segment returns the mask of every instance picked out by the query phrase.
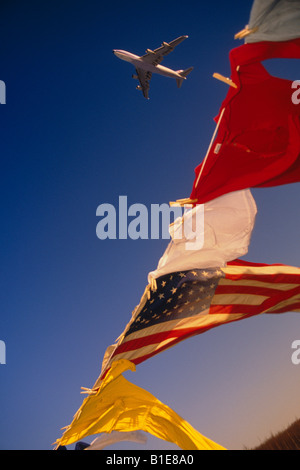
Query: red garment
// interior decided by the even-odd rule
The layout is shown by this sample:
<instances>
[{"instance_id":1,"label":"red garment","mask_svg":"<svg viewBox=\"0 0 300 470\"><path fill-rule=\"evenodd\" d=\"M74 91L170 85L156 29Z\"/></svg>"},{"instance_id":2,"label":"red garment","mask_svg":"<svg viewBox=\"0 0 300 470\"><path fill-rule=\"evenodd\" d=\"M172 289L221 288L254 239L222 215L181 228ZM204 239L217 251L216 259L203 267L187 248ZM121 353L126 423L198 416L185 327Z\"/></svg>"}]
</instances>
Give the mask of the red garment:
<instances>
[{"instance_id":1,"label":"red garment","mask_svg":"<svg viewBox=\"0 0 300 470\"><path fill-rule=\"evenodd\" d=\"M300 58L300 39L283 42L265 42L246 44L230 51L231 78L238 88L230 87L216 120L221 116L221 110L225 108L215 141L210 150L205 164L201 163L195 170L196 176L190 198L197 199L197 203L203 203L232 191L253 187L275 186L300 181L300 106L292 103L292 81L271 76L260 62L266 59L275 58ZM203 172L198 177L203 164Z\"/></svg>"}]
</instances>

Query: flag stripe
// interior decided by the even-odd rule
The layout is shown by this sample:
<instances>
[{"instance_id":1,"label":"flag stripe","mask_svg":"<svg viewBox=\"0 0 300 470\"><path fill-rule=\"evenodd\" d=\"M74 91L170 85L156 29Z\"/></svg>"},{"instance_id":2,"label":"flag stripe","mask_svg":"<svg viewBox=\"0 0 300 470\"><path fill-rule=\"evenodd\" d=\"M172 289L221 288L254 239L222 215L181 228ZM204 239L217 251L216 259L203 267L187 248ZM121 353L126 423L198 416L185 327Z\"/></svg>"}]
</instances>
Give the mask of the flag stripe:
<instances>
[{"instance_id":1,"label":"flag stripe","mask_svg":"<svg viewBox=\"0 0 300 470\"><path fill-rule=\"evenodd\" d=\"M298 308L299 310L300 301L300 297L299 292L298 294L289 299L285 299L281 302L278 303L272 310L272 312L265 312L268 313L282 313L288 309L286 308L288 308L293 311L297 311Z\"/></svg>"},{"instance_id":2,"label":"flag stripe","mask_svg":"<svg viewBox=\"0 0 300 470\"><path fill-rule=\"evenodd\" d=\"M114 361L123 358L130 358L130 360L136 364L143 362L144 360L153 356L190 337L207 331L224 323L231 323L240 320L241 317L245 318L248 316L243 314L234 315L235 314L225 317L221 322L219 317L215 322L208 322L201 327L195 328L187 328L174 331L172 336L168 331L161 334L159 338L159 342L156 342L158 338L153 335L151 338L147 338L146 342L143 341L140 343L136 340L124 342L124 344L117 348L112 357ZM171 345L170 340L172 340Z\"/></svg>"},{"instance_id":3,"label":"flag stripe","mask_svg":"<svg viewBox=\"0 0 300 470\"><path fill-rule=\"evenodd\" d=\"M243 286L242 292L235 292L233 298L231 294L226 293L231 291L227 288L231 286L226 286L225 293L221 285L219 285L216 291L216 293L211 305L210 312L216 313L220 313L224 312L224 306L227 313L238 313L243 312L255 314L262 313L268 311L270 314L273 310L276 311L276 306L280 303L285 310L290 305L294 303L290 300L295 296L299 298L300 292L300 286L294 287L286 291L284 290L279 290L275 289L276 285L270 292L270 296L265 298L263 302L259 303L259 297L248 295L246 286ZM223 291L223 293L218 293ZM240 290L236 289L233 290Z\"/></svg>"},{"instance_id":4,"label":"flag stripe","mask_svg":"<svg viewBox=\"0 0 300 470\"><path fill-rule=\"evenodd\" d=\"M192 318L188 318L178 322L174 321L173 320L171 328L168 322L161 324L159 330L157 327L145 329L143 337L137 333L133 333L127 337L125 337L123 343L118 346L118 352L122 352L126 350L139 349L137 348L153 344L159 343L171 337L175 337L179 335L184 336L185 334L193 332L197 328L206 328L208 324L212 323L214 320L207 315L200 314Z\"/></svg>"},{"instance_id":5,"label":"flag stripe","mask_svg":"<svg viewBox=\"0 0 300 470\"><path fill-rule=\"evenodd\" d=\"M233 262L229 262L225 268L221 268L226 272L227 277L233 278L236 275L236 279L241 278L256 279L256 276L259 276L259 280L263 280L264 276L267 276L270 282L276 282L277 278L273 276L278 276L282 278L284 282L289 282L288 279L294 280L295 283L299 282L300 274L300 268L279 264L268 265L256 263L242 262L238 259L239 263Z\"/></svg>"},{"instance_id":6,"label":"flag stripe","mask_svg":"<svg viewBox=\"0 0 300 470\"><path fill-rule=\"evenodd\" d=\"M167 322L161 323L157 325L151 326L148 327L129 334L123 339L124 342L135 339L158 335L162 331L167 330L167 331L171 330L188 328L186 326L194 326L195 324L200 325L198 324L205 322L210 309L203 310L199 315L175 320L171 320Z\"/></svg>"},{"instance_id":7,"label":"flag stripe","mask_svg":"<svg viewBox=\"0 0 300 470\"><path fill-rule=\"evenodd\" d=\"M288 283L297 285L300 281L300 274L282 274L276 273L272 274L243 274L245 273L237 274L232 274L229 272L227 272L227 278L235 281L242 280L250 280L257 281L257 276L259 275L259 282L270 282L274 284L286 284ZM224 270L226 269L228 268L224 268Z\"/></svg>"},{"instance_id":8,"label":"flag stripe","mask_svg":"<svg viewBox=\"0 0 300 470\"><path fill-rule=\"evenodd\" d=\"M213 298L211 304L214 305L222 304L225 305L232 304L232 305L236 304L245 305L261 305L268 297L266 296L251 294L248 292L237 292L219 293L219 289Z\"/></svg>"},{"instance_id":9,"label":"flag stripe","mask_svg":"<svg viewBox=\"0 0 300 470\"><path fill-rule=\"evenodd\" d=\"M292 312L300 312L300 302L299 302L289 305L289 310ZM271 312L269 313L283 313L287 311L286 308L286 306L284 306ZM270 312L265 312L268 313Z\"/></svg>"},{"instance_id":10,"label":"flag stripe","mask_svg":"<svg viewBox=\"0 0 300 470\"><path fill-rule=\"evenodd\" d=\"M248 315L255 315L263 312L260 311L262 310L261 305L234 304L236 305L231 304L225 305L226 304L222 304L220 305L212 305L210 309L210 313L215 314L217 314L221 316L227 314L237 314L242 312Z\"/></svg>"},{"instance_id":11,"label":"flag stripe","mask_svg":"<svg viewBox=\"0 0 300 470\"><path fill-rule=\"evenodd\" d=\"M231 292L247 292L255 294L256 293L267 296L273 294L275 290L284 290L286 291L295 287L299 286L299 282L295 283L279 283L263 282L255 280L247 280L245 279L232 281L232 279L225 279L220 279L219 286L219 290L225 293L227 288Z\"/></svg>"}]
</instances>

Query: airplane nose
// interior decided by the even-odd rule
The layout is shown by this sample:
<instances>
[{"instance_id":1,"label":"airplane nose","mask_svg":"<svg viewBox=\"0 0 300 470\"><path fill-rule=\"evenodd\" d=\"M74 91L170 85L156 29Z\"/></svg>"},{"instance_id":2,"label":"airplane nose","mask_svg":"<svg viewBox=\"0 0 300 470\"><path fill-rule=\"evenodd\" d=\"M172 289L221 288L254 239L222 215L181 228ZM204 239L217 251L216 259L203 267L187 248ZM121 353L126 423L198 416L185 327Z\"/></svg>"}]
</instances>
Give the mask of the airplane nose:
<instances>
[{"instance_id":1,"label":"airplane nose","mask_svg":"<svg viewBox=\"0 0 300 470\"><path fill-rule=\"evenodd\" d=\"M120 50L118 49L114 49L113 52L116 56L117 57L123 60L126 60L125 55L126 57L125 51Z\"/></svg>"},{"instance_id":2,"label":"airplane nose","mask_svg":"<svg viewBox=\"0 0 300 470\"><path fill-rule=\"evenodd\" d=\"M114 49L113 52L118 58L122 58L121 52L123 52L117 49Z\"/></svg>"}]
</instances>

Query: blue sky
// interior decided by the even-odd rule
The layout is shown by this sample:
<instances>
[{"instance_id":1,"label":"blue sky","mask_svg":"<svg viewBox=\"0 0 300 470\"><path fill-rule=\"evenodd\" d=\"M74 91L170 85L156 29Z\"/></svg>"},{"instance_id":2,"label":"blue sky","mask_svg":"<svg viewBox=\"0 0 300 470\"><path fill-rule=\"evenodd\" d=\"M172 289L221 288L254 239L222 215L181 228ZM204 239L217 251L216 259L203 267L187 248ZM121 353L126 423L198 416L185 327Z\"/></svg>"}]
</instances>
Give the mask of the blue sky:
<instances>
[{"instance_id":1,"label":"blue sky","mask_svg":"<svg viewBox=\"0 0 300 470\"><path fill-rule=\"evenodd\" d=\"M167 240L99 240L96 235L96 208L103 203L118 205L119 195L127 195L128 203L159 204L189 196L194 178L194 169L203 158L214 130L214 118L227 92L227 86L211 77L214 72L229 76L228 50L241 44L233 37L248 21L252 1L203 1L99 2L74 0L45 2L2 1L0 9L1 67L0 79L6 83L6 104L0 108L1 136L1 306L0 339L6 343L7 364L0 366L0 449L50 449L82 403L81 387L91 387L100 373L103 354L124 329L147 284L147 273L154 269L167 244ZM127 374L128 379L146 389L172 408L203 434L227 448L236 449L254 445L299 418L299 367L291 363L291 343L300 338L298 313L259 317L221 327L185 341L138 366L136 372ZM248 261L300 265L299 244L299 184L275 188L252 190L259 210L249 252L245 257ZM145 100L132 79L133 67L113 56L112 49L123 49L140 54L184 34L190 37L163 61L166 66L176 69L195 67L179 91L174 80L158 76L152 76L149 101ZM286 78L300 79L295 61L273 61L269 69ZM146 449L171 449L172 445L149 436ZM121 443L119 447L141 449L141 445Z\"/></svg>"}]
</instances>

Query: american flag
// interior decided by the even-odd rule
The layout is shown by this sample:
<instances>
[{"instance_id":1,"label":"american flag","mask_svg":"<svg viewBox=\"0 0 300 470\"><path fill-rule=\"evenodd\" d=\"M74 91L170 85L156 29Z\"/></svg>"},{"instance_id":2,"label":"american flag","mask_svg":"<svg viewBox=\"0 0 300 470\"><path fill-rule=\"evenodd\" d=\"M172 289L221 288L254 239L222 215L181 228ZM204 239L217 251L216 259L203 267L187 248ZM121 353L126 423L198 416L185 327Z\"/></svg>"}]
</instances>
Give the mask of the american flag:
<instances>
[{"instance_id":1,"label":"american flag","mask_svg":"<svg viewBox=\"0 0 300 470\"><path fill-rule=\"evenodd\" d=\"M283 265L274 265L258 264L237 260L224 267L216 269L197 269L167 274L157 279L155 288L147 287L139 305L135 308L130 321L116 344L109 347L106 352L103 361L101 374L95 385L96 387L114 360L125 359L138 364L185 339L204 332L219 325L239 320L263 313L281 313L291 311L300 311L300 268Z\"/></svg>"}]
</instances>

